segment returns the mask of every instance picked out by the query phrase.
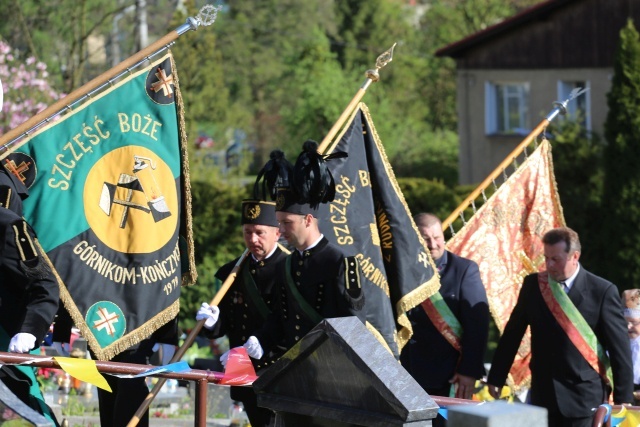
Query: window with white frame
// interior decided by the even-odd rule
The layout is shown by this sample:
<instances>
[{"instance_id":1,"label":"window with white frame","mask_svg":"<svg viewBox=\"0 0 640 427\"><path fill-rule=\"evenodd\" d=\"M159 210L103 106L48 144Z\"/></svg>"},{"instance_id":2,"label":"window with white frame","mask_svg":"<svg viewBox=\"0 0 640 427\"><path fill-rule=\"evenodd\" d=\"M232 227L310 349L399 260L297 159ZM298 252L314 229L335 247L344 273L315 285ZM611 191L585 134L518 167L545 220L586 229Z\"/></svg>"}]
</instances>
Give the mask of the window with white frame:
<instances>
[{"instance_id":1,"label":"window with white frame","mask_svg":"<svg viewBox=\"0 0 640 427\"><path fill-rule=\"evenodd\" d=\"M591 131L591 112L589 90L591 84L587 81L565 80L561 81L558 81L558 100L562 102L568 99L572 96L571 94L574 89L587 89L587 91L581 94L576 98L569 101L567 105L567 112L566 117L572 120L577 120L587 131Z\"/></svg>"},{"instance_id":2,"label":"window with white frame","mask_svg":"<svg viewBox=\"0 0 640 427\"><path fill-rule=\"evenodd\" d=\"M531 131L529 99L530 86L528 82L486 82L485 87L485 126L487 135L496 134L527 134Z\"/></svg>"}]
</instances>

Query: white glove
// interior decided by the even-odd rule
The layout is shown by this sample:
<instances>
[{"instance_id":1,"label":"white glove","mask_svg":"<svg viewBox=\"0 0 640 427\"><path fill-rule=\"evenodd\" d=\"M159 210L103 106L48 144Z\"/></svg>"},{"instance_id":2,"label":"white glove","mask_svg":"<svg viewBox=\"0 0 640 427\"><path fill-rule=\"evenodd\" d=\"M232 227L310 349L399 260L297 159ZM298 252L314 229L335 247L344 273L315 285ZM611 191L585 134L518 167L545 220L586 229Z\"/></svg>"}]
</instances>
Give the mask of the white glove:
<instances>
[{"instance_id":1,"label":"white glove","mask_svg":"<svg viewBox=\"0 0 640 427\"><path fill-rule=\"evenodd\" d=\"M258 340L255 336L250 336L243 346L246 349L247 353L251 358L258 359L262 358L264 352ZM225 368L228 361L230 350L227 351L220 356L220 361Z\"/></svg>"},{"instance_id":2,"label":"white glove","mask_svg":"<svg viewBox=\"0 0 640 427\"><path fill-rule=\"evenodd\" d=\"M9 346L9 351L17 353L27 353L35 347L36 337L29 333L18 333L11 338Z\"/></svg>"},{"instance_id":3,"label":"white glove","mask_svg":"<svg viewBox=\"0 0 640 427\"><path fill-rule=\"evenodd\" d=\"M226 365L228 361L229 353L230 355L230 350L228 350L220 356L220 361L223 367L226 368Z\"/></svg>"},{"instance_id":4,"label":"white glove","mask_svg":"<svg viewBox=\"0 0 640 427\"><path fill-rule=\"evenodd\" d=\"M174 355L176 351L175 346L170 344L160 343L155 343L152 349L153 352L157 352L162 347L162 356L161 365L165 365L169 364Z\"/></svg>"},{"instance_id":5,"label":"white glove","mask_svg":"<svg viewBox=\"0 0 640 427\"><path fill-rule=\"evenodd\" d=\"M247 354L252 358L257 359L261 359L264 353L264 352L260 344L258 339L254 336L250 336L243 346L247 350Z\"/></svg>"},{"instance_id":6,"label":"white glove","mask_svg":"<svg viewBox=\"0 0 640 427\"><path fill-rule=\"evenodd\" d=\"M207 329L212 329L216 323L218 319L220 311L217 306L211 306L207 303L203 302L201 306L196 315L196 320L201 321L199 320L205 319L204 327Z\"/></svg>"},{"instance_id":7,"label":"white glove","mask_svg":"<svg viewBox=\"0 0 640 427\"><path fill-rule=\"evenodd\" d=\"M65 357L69 357L70 355L70 343L54 342L53 341L53 346L59 355Z\"/></svg>"}]
</instances>

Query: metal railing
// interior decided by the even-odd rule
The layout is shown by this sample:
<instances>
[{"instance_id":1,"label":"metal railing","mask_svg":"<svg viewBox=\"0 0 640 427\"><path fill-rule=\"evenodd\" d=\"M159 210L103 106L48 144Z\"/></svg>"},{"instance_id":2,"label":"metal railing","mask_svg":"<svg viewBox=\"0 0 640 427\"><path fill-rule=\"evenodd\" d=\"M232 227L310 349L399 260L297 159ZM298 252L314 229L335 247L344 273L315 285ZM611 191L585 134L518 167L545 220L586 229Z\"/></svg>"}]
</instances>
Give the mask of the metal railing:
<instances>
[{"instance_id":1,"label":"metal railing","mask_svg":"<svg viewBox=\"0 0 640 427\"><path fill-rule=\"evenodd\" d=\"M604 406L600 406L596 411L594 416L593 427L611 427L612 423L612 418L611 414L618 412L622 409L622 405L611 405L611 412L607 418L608 409ZM640 406L633 406L623 405L629 410L640 411ZM608 420L605 423L605 418Z\"/></svg>"},{"instance_id":2,"label":"metal railing","mask_svg":"<svg viewBox=\"0 0 640 427\"><path fill-rule=\"evenodd\" d=\"M201 427L205 427L207 419L207 399L208 383L218 384L223 377L222 373L209 371L197 370L192 370L182 372L166 372L154 373L150 376L159 378L192 381L196 381L195 410L194 426ZM28 354L23 354L0 352L0 364L18 365L28 363L32 366L45 368L62 369L55 359L49 356L43 356ZM157 366L126 363L119 362L95 361L97 370L102 373L113 374L137 375Z\"/></svg>"}]
</instances>

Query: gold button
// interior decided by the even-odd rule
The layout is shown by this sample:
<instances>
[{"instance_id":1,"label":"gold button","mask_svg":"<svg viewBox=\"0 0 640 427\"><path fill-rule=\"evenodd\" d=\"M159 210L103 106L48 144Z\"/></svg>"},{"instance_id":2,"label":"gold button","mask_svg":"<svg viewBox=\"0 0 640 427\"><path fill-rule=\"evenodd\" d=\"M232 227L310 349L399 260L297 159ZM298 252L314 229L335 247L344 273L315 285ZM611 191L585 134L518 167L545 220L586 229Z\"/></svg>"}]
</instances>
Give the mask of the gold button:
<instances>
[{"instance_id":1,"label":"gold button","mask_svg":"<svg viewBox=\"0 0 640 427\"><path fill-rule=\"evenodd\" d=\"M255 268L254 270L253 268L251 271L251 274L255 274L256 272Z\"/></svg>"},{"instance_id":2,"label":"gold button","mask_svg":"<svg viewBox=\"0 0 640 427\"><path fill-rule=\"evenodd\" d=\"M296 342L297 341L299 340L299 336L295 336L294 338Z\"/></svg>"},{"instance_id":3,"label":"gold button","mask_svg":"<svg viewBox=\"0 0 640 427\"><path fill-rule=\"evenodd\" d=\"M301 276L301 272L300 271L296 271L296 275L299 276Z\"/></svg>"},{"instance_id":4,"label":"gold button","mask_svg":"<svg viewBox=\"0 0 640 427\"><path fill-rule=\"evenodd\" d=\"M295 329L298 330L300 330L300 326L299 325L295 325Z\"/></svg>"},{"instance_id":5,"label":"gold button","mask_svg":"<svg viewBox=\"0 0 640 427\"><path fill-rule=\"evenodd\" d=\"M298 263L299 265L303 265L304 263L301 259Z\"/></svg>"}]
</instances>

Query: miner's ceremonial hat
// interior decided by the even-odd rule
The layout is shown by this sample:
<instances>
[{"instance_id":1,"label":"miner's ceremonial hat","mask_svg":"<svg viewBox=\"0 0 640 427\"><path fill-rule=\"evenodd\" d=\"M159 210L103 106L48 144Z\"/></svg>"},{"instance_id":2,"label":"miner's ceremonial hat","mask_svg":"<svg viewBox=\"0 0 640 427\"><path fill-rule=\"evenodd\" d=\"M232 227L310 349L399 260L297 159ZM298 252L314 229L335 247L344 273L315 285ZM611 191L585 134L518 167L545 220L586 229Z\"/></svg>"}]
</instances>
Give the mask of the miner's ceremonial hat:
<instances>
[{"instance_id":1,"label":"miner's ceremonial hat","mask_svg":"<svg viewBox=\"0 0 640 427\"><path fill-rule=\"evenodd\" d=\"M279 226L275 213L275 203L276 202L250 199L242 200L242 215L241 224L246 224L263 225L277 227Z\"/></svg>"}]
</instances>

